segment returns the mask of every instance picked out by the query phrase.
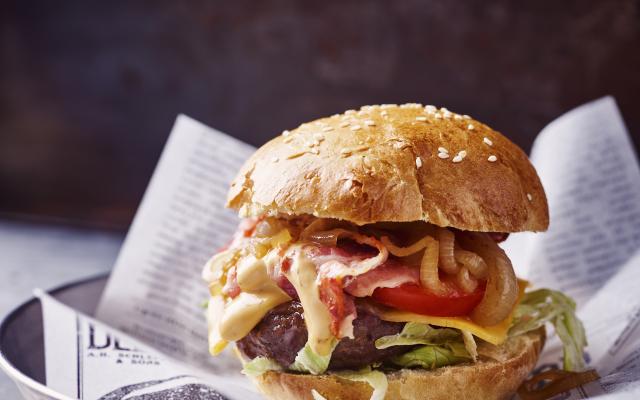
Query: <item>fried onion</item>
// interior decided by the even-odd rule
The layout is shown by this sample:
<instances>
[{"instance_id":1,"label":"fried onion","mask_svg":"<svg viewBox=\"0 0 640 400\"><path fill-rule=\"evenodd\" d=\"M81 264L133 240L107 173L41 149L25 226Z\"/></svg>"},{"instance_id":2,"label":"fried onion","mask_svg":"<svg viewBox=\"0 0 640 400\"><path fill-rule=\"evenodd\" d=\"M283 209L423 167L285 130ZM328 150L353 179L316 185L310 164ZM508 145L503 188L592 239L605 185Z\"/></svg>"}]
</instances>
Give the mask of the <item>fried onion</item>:
<instances>
[{"instance_id":1,"label":"fried onion","mask_svg":"<svg viewBox=\"0 0 640 400\"><path fill-rule=\"evenodd\" d=\"M448 289L444 283L440 281L438 271L439 247L439 242L428 235L424 239L428 242L423 255L420 270L420 279L422 286L430 290L434 293L440 295L447 295Z\"/></svg>"},{"instance_id":2,"label":"fried onion","mask_svg":"<svg viewBox=\"0 0 640 400\"><path fill-rule=\"evenodd\" d=\"M455 237L454 233L445 228L439 228L438 233L439 249L440 265L443 270L444 271L449 274L454 274L458 272L459 266L455 260L454 251L454 247Z\"/></svg>"},{"instance_id":3,"label":"fried onion","mask_svg":"<svg viewBox=\"0 0 640 400\"><path fill-rule=\"evenodd\" d=\"M476 253L465 250L459 249L455 249L455 257L456 261L466 267L473 277L480 279L485 279L487 276L488 268L484 260L478 255Z\"/></svg>"},{"instance_id":4,"label":"fried onion","mask_svg":"<svg viewBox=\"0 0 640 400\"><path fill-rule=\"evenodd\" d=\"M405 247L400 247L395 245L387 236L383 236L381 239L382 244L386 247L391 254L397 257L406 257L416 253L423 249L429 245L433 239L429 236L426 236L409 246Z\"/></svg>"},{"instance_id":5,"label":"fried onion","mask_svg":"<svg viewBox=\"0 0 640 400\"><path fill-rule=\"evenodd\" d=\"M465 232L458 237L461 245L483 258L488 268L488 279L484 296L481 301L472 312L470 316L473 321L483 326L491 326L503 321L509 314L517 302L518 290L517 280L510 261L504 252L489 235L483 233Z\"/></svg>"},{"instance_id":6,"label":"fried onion","mask_svg":"<svg viewBox=\"0 0 640 400\"><path fill-rule=\"evenodd\" d=\"M478 281L472 276L469 271L466 267L462 267L456 275L456 282L459 287L466 293L472 293L476 289L478 285Z\"/></svg>"}]
</instances>

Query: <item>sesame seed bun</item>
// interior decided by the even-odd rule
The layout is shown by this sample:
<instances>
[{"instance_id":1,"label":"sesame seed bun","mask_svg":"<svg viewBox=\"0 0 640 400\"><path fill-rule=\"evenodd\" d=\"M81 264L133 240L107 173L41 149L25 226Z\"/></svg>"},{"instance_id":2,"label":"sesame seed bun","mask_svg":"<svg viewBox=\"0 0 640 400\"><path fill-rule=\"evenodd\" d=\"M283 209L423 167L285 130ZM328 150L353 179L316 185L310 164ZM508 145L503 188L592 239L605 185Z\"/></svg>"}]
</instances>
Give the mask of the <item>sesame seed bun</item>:
<instances>
[{"instance_id":1,"label":"sesame seed bun","mask_svg":"<svg viewBox=\"0 0 640 400\"><path fill-rule=\"evenodd\" d=\"M544 328L511 338L500 347L481 342L479 349L481 356L479 362L438 368L434 370L405 369L387 373L388 387L385 400L432 400L461 399L474 400L507 399L511 397L534 367L545 339ZM311 389L315 390L329 400L369 400L373 389L366 383L346 380L330 374L316 376L271 371L253 379L266 398L282 400L304 399L313 400Z\"/></svg>"},{"instance_id":2,"label":"sesame seed bun","mask_svg":"<svg viewBox=\"0 0 640 400\"><path fill-rule=\"evenodd\" d=\"M360 225L384 221L404 222L425 221L440 226L472 231L497 232L542 231L548 228L548 209L545 194L536 172L523 151L503 135L477 120L434 107L410 104L401 106L368 106L304 124L273 139L260 148L245 164L232 184L228 197L228 206L239 210L242 216L274 215L285 216L309 214L318 217L347 220Z\"/></svg>"}]
</instances>

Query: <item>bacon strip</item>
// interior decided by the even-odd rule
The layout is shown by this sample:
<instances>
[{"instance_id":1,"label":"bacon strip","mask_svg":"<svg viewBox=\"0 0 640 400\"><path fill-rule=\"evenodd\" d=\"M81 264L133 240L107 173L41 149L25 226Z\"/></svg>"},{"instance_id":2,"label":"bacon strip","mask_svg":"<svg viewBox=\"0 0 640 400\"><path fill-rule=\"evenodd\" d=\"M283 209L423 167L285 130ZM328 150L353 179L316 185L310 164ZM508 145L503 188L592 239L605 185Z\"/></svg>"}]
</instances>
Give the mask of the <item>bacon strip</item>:
<instances>
[{"instance_id":1,"label":"bacon strip","mask_svg":"<svg viewBox=\"0 0 640 400\"><path fill-rule=\"evenodd\" d=\"M319 289L320 299L327 307L331 316L331 331L334 336L338 338L347 336L353 338L353 329L352 324L343 324L346 318L350 317L350 323L354 320L356 316L355 304L352 296L345 294L342 287L342 283L338 279L325 277L320 279Z\"/></svg>"},{"instance_id":2,"label":"bacon strip","mask_svg":"<svg viewBox=\"0 0 640 400\"><path fill-rule=\"evenodd\" d=\"M388 259L384 264L366 273L350 279L344 289L348 293L356 297L362 297L371 296L376 288L383 287L391 288L399 286L406 283L419 283L419 270L414 267L410 267L400 263L392 259Z\"/></svg>"}]
</instances>

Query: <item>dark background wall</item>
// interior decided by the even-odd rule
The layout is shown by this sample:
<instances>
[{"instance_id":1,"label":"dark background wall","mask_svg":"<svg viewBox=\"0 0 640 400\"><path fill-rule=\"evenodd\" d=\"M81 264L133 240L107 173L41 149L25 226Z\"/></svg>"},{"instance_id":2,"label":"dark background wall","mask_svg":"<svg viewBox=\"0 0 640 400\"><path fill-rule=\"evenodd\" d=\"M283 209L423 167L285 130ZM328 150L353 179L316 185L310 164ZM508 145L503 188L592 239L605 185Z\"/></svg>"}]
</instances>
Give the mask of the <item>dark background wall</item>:
<instances>
[{"instance_id":1,"label":"dark background wall","mask_svg":"<svg viewBox=\"0 0 640 400\"><path fill-rule=\"evenodd\" d=\"M606 94L616 96L636 144L640 138L640 2L636 0L604 1L585 0L563 1L266 1L4 1L0 7L0 213L61 217L121 229L128 226L177 113L182 112L255 145L301 122L365 104L413 102L433 104L471 115L502 131L528 151L536 134L549 121L576 105Z\"/></svg>"}]
</instances>

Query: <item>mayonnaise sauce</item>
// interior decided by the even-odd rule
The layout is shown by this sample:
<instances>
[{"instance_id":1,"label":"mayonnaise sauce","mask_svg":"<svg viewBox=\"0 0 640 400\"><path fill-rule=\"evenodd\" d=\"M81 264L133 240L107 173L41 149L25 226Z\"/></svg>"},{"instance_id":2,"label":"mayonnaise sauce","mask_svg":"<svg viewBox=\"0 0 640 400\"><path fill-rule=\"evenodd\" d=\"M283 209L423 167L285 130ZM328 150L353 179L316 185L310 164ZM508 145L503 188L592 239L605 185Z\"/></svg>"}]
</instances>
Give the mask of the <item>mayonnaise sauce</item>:
<instances>
[{"instance_id":1,"label":"mayonnaise sauce","mask_svg":"<svg viewBox=\"0 0 640 400\"><path fill-rule=\"evenodd\" d=\"M313 351L317 354L323 356L329 355L333 349L334 337L330 330L331 318L330 314L326 306L321 302L319 294L318 286L316 282L317 274L315 264L303 255L300 247L292 248L292 263L290 269L284 273L296 290L304 311L304 318L308 332L308 343Z\"/></svg>"},{"instance_id":2,"label":"mayonnaise sauce","mask_svg":"<svg viewBox=\"0 0 640 400\"><path fill-rule=\"evenodd\" d=\"M237 282L242 291L238 296L226 304L222 317L218 325L218 329L221 339L228 341L235 341L243 338L257 325L267 312L278 305L291 300L289 296L283 291L278 286L268 275L266 265L264 261L253 256L248 256L240 261L237 265Z\"/></svg>"}]
</instances>

